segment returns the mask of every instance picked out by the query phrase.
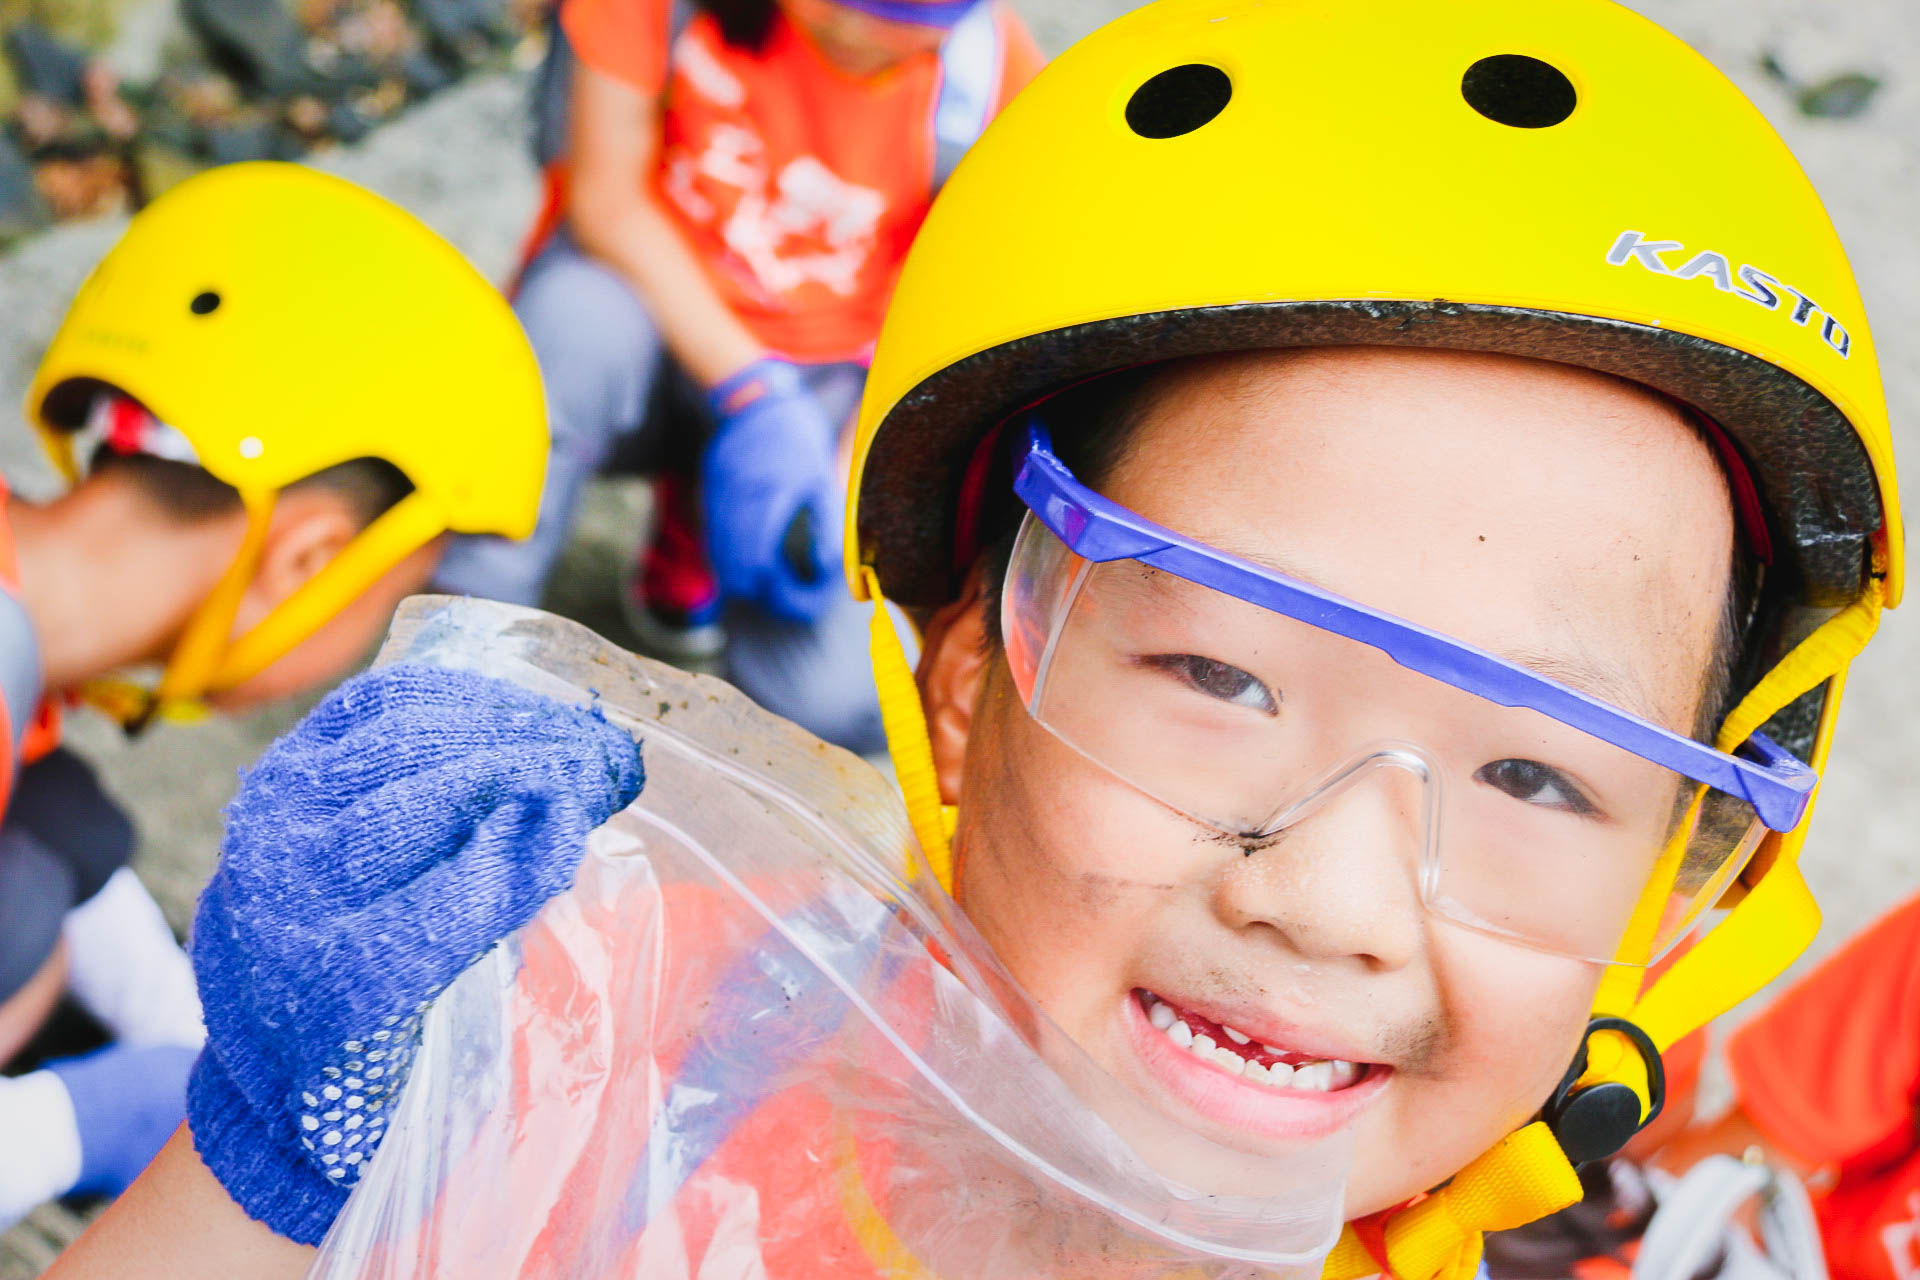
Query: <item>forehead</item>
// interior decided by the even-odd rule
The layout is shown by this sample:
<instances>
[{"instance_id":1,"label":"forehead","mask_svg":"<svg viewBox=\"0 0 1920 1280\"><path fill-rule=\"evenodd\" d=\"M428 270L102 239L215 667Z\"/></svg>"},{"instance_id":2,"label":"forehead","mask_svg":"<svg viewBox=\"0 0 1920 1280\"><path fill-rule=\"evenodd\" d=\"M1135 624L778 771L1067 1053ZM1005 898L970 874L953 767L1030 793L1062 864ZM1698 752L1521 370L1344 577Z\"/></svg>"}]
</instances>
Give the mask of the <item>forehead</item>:
<instances>
[{"instance_id":1,"label":"forehead","mask_svg":"<svg viewBox=\"0 0 1920 1280\"><path fill-rule=\"evenodd\" d=\"M1671 404L1620 381L1573 368L1508 357L1366 348L1256 354L1199 362L1172 370L1149 390L1127 448L1102 487L1112 498L1168 526L1250 559L1272 563L1343 594L1530 665L1677 728L1689 730L1725 595L1733 530L1731 510L1716 460Z\"/></svg>"}]
</instances>

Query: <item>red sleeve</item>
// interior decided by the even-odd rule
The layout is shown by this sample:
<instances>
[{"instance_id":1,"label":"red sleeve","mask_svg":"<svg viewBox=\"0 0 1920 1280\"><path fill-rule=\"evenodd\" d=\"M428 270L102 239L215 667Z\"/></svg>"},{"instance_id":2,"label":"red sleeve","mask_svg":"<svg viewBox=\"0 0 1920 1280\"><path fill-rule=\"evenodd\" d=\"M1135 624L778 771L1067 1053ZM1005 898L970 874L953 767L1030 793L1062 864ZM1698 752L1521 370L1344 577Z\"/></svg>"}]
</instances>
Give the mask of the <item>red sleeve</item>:
<instances>
[{"instance_id":1,"label":"red sleeve","mask_svg":"<svg viewBox=\"0 0 1920 1280\"><path fill-rule=\"evenodd\" d=\"M1769 1138L1794 1155L1818 1164L1846 1162L1871 1166L1904 1157L1915 1145L1915 1098L1920 1092L1920 896L1884 918L1790 988L1767 1011L1732 1036L1727 1053L1743 1109Z\"/></svg>"},{"instance_id":2,"label":"red sleeve","mask_svg":"<svg viewBox=\"0 0 1920 1280\"><path fill-rule=\"evenodd\" d=\"M668 67L671 0L564 0L560 20L577 58L595 70L622 81L650 97L658 97L665 89Z\"/></svg>"},{"instance_id":3,"label":"red sleeve","mask_svg":"<svg viewBox=\"0 0 1920 1280\"><path fill-rule=\"evenodd\" d=\"M999 10L1004 54L1001 75L1001 96L996 110L1003 109L1038 73L1045 64L1045 59L1027 28L1010 6L1004 4Z\"/></svg>"}]
</instances>

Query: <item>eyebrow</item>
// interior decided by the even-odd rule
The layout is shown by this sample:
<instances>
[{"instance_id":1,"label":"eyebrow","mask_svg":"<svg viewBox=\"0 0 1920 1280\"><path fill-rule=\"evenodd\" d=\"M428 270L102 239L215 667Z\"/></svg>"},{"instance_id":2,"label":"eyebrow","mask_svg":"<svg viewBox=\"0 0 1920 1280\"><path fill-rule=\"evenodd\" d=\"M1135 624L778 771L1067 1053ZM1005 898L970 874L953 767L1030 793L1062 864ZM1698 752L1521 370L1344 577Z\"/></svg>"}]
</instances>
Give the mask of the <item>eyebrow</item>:
<instances>
[{"instance_id":1,"label":"eyebrow","mask_svg":"<svg viewBox=\"0 0 1920 1280\"><path fill-rule=\"evenodd\" d=\"M1644 682L1631 669L1614 662L1545 649L1519 648L1488 651L1498 658L1558 682L1649 721L1658 722L1657 710ZM1230 540L1208 544L1241 559L1349 600L1353 598L1296 565Z\"/></svg>"},{"instance_id":2,"label":"eyebrow","mask_svg":"<svg viewBox=\"0 0 1920 1280\"><path fill-rule=\"evenodd\" d=\"M1552 651L1523 649L1497 651L1496 656L1650 721L1658 721L1652 698L1638 675L1624 666L1602 660L1590 660Z\"/></svg>"}]
</instances>

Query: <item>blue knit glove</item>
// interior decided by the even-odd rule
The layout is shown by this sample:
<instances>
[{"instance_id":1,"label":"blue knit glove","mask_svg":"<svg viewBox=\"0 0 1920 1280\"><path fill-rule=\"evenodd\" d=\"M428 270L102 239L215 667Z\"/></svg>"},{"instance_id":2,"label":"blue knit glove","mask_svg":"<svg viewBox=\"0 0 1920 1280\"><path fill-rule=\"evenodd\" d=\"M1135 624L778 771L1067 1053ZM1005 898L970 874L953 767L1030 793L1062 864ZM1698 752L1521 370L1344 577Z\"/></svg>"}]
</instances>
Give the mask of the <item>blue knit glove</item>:
<instances>
[{"instance_id":1,"label":"blue knit glove","mask_svg":"<svg viewBox=\"0 0 1920 1280\"><path fill-rule=\"evenodd\" d=\"M229 808L220 864L199 905L191 945L210 1037L187 1090L189 1120L201 1158L243 1210L285 1236L306 1244L321 1240L382 1134L411 1060L423 1012L466 967L526 923L573 879L588 834L636 797L644 779L636 743L598 715L471 673L397 664L346 682L260 759Z\"/></svg>"},{"instance_id":2,"label":"blue knit glove","mask_svg":"<svg viewBox=\"0 0 1920 1280\"><path fill-rule=\"evenodd\" d=\"M843 591L839 576L843 495L835 475L837 430L806 389L800 370L787 362L763 358L714 389L708 399L720 424L705 453L703 491L709 548L722 591L732 598L756 600L776 615L804 623L822 617Z\"/></svg>"},{"instance_id":3,"label":"blue knit glove","mask_svg":"<svg viewBox=\"0 0 1920 1280\"><path fill-rule=\"evenodd\" d=\"M197 1055L194 1049L176 1046L133 1046L117 1043L86 1055L50 1062L45 1069L61 1081L72 1105L81 1148L81 1172L70 1192L85 1195L119 1196L147 1166L184 1119L187 1077Z\"/></svg>"}]
</instances>

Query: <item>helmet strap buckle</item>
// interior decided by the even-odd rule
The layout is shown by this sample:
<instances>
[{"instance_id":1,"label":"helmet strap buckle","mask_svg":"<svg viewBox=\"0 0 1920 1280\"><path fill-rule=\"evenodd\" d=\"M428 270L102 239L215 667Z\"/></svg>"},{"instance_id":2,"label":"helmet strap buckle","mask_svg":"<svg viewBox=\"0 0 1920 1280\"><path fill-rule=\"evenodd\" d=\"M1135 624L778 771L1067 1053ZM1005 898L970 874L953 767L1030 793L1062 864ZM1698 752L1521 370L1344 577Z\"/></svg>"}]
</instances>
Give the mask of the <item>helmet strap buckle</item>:
<instances>
[{"instance_id":1,"label":"helmet strap buckle","mask_svg":"<svg viewBox=\"0 0 1920 1280\"><path fill-rule=\"evenodd\" d=\"M1667 1087L1661 1054L1649 1035L1636 1024L1619 1017L1597 1016L1590 1019L1574 1060L1542 1110L1542 1117L1552 1131L1569 1161L1578 1164L1604 1159L1615 1154L1662 1113ZM1632 1044L1644 1063L1649 1089L1649 1104L1642 1120L1640 1095L1630 1086L1618 1081L1604 1081L1584 1087L1577 1085L1589 1066L1588 1041L1598 1031L1618 1032Z\"/></svg>"}]
</instances>

